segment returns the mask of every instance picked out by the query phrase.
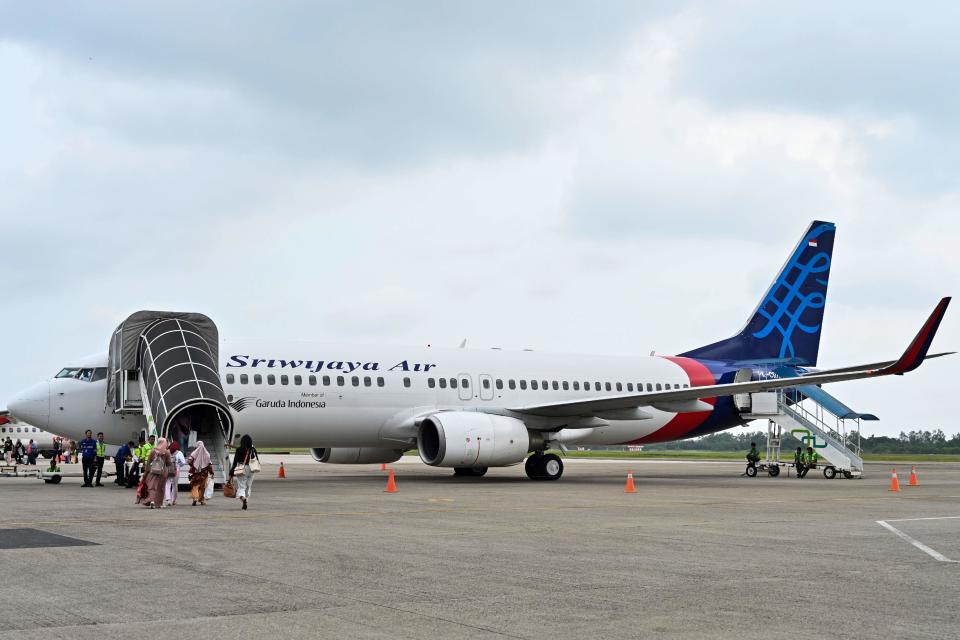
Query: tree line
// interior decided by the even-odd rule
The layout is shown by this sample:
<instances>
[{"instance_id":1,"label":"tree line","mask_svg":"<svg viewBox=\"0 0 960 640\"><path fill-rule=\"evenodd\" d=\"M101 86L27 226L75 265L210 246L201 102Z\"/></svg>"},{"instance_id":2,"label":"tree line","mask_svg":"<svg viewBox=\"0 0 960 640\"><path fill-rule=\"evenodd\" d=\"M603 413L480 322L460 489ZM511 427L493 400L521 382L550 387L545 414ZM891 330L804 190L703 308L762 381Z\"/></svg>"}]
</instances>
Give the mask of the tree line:
<instances>
[{"instance_id":1,"label":"tree line","mask_svg":"<svg viewBox=\"0 0 960 640\"><path fill-rule=\"evenodd\" d=\"M923 431L915 430L900 433L898 437L876 435L861 438L862 453L873 454L895 453L914 454L960 454L960 432L948 438L941 429ZM669 450L728 451L746 451L754 441L762 451L766 445L766 431L736 433L721 432L698 438L676 442L652 444L644 447L644 451ZM791 451L802 444L798 439L785 433L781 443L781 451ZM856 431L852 435L852 441L856 442Z\"/></svg>"}]
</instances>

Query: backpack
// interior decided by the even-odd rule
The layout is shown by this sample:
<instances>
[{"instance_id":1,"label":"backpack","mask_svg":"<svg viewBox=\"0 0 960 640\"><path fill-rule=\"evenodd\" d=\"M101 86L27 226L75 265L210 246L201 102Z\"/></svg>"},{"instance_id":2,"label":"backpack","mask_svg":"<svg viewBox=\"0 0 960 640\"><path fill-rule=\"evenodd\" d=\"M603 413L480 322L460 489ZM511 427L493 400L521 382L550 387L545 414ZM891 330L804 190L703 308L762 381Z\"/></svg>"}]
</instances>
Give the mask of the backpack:
<instances>
[{"instance_id":1,"label":"backpack","mask_svg":"<svg viewBox=\"0 0 960 640\"><path fill-rule=\"evenodd\" d=\"M158 475L166 475L166 466L161 456L156 454L149 463L148 468L149 472Z\"/></svg>"}]
</instances>

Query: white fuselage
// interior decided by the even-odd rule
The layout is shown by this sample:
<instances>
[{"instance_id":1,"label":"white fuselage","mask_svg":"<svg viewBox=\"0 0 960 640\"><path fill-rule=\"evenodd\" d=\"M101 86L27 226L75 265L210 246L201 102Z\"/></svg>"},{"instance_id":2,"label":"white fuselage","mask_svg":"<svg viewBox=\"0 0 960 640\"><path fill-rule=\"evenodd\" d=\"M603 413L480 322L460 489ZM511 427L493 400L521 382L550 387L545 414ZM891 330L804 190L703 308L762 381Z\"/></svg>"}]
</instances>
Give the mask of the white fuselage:
<instances>
[{"instance_id":1,"label":"white fuselage","mask_svg":"<svg viewBox=\"0 0 960 640\"><path fill-rule=\"evenodd\" d=\"M664 357L614 357L492 350L357 346L333 343L223 340L220 345L220 375L235 421L235 435L250 434L259 447L396 447L413 445L415 417L438 411L479 409L496 412L529 406L632 392L642 384L644 389L677 388L696 383L682 366ZM102 430L108 442L117 444L133 438L147 427L143 415L116 415L106 408L106 380L87 382L71 378L49 380L49 430L79 439L85 429ZM558 441L610 445L644 438L667 425L677 414L645 406L646 418L639 420L606 419L600 426L557 425ZM85 360L85 366L107 367L106 354Z\"/></svg>"}]
</instances>

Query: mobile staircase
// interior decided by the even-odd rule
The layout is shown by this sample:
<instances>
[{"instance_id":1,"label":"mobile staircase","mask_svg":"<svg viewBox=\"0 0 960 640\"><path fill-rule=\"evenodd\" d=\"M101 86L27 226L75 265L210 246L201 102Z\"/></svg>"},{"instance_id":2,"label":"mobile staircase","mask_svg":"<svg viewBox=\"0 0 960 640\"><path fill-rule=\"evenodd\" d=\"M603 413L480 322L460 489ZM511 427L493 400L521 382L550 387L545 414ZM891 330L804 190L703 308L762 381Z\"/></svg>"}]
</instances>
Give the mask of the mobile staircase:
<instances>
[{"instance_id":1,"label":"mobile staircase","mask_svg":"<svg viewBox=\"0 0 960 640\"><path fill-rule=\"evenodd\" d=\"M749 394L749 398L738 398L738 406L744 419L768 419L767 454L763 467L773 476L779 475L779 467L792 462L781 460L781 441L784 434L789 433L814 450L823 461L818 465L826 478L831 479L840 474L846 478L861 478L863 473L860 436L861 421L878 420L875 415L857 413L821 388L812 384L770 392ZM791 369L782 368L773 372L780 377L797 377Z\"/></svg>"},{"instance_id":2,"label":"mobile staircase","mask_svg":"<svg viewBox=\"0 0 960 640\"><path fill-rule=\"evenodd\" d=\"M214 322L202 314L147 311L140 311L129 316L115 331L111 339L109 354L109 376L106 403L107 409L119 414L143 415L144 422L133 422L138 427L130 434L134 442L140 434L165 437L172 442L180 440L182 426L187 426L191 432L189 438L191 448L197 440L204 442L210 454L216 483L223 482L226 476L227 447L232 444L234 424L219 374L219 334ZM184 466L178 479L181 484L188 483L187 470Z\"/></svg>"}]
</instances>

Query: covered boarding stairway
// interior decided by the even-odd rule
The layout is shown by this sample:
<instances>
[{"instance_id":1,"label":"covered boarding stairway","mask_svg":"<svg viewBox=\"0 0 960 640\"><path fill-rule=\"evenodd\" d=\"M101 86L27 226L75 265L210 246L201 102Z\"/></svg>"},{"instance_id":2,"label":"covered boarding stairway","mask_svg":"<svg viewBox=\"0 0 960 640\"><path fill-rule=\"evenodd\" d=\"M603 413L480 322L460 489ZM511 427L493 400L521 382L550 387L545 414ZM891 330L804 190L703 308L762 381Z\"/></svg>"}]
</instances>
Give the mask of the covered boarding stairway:
<instances>
[{"instance_id":1,"label":"covered boarding stairway","mask_svg":"<svg viewBox=\"0 0 960 640\"><path fill-rule=\"evenodd\" d=\"M811 446L821 459L820 465L826 477L832 478L839 474L846 478L861 478L864 466L861 455L860 436L861 421L876 421L876 415L857 413L818 386L804 385L767 393L743 394L735 398L742 417L748 419L768 419L768 429L766 463L770 466L793 461L793 452L786 452L786 459L781 459L780 445L783 434L788 433L801 441L804 447ZM794 370L783 367L773 371L780 378L798 377Z\"/></svg>"},{"instance_id":2,"label":"covered boarding stairway","mask_svg":"<svg viewBox=\"0 0 960 640\"><path fill-rule=\"evenodd\" d=\"M107 405L114 413L143 414L147 423L147 434L188 443L187 456L197 440L203 441L211 455L216 483L225 480L227 446L232 443L234 425L219 375L219 336L215 323L203 314L150 311L140 311L133 314L117 327L110 341ZM181 484L187 482L185 468L180 477Z\"/></svg>"}]
</instances>

